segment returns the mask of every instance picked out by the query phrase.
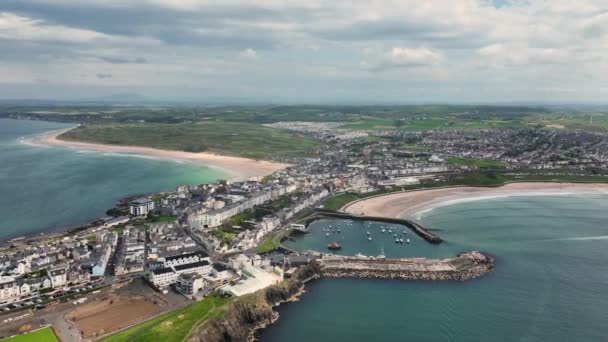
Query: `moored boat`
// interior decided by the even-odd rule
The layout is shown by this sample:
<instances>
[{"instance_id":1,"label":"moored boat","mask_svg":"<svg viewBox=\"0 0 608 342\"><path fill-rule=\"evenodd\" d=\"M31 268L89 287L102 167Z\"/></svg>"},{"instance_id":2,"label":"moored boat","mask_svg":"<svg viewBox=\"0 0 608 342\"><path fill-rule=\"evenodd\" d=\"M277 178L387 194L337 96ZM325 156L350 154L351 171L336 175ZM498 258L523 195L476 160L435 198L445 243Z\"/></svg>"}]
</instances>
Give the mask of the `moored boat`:
<instances>
[{"instance_id":1,"label":"moored boat","mask_svg":"<svg viewBox=\"0 0 608 342\"><path fill-rule=\"evenodd\" d=\"M337 250L341 249L341 246L335 242L331 242L333 243L328 244L328 249L333 250Z\"/></svg>"}]
</instances>

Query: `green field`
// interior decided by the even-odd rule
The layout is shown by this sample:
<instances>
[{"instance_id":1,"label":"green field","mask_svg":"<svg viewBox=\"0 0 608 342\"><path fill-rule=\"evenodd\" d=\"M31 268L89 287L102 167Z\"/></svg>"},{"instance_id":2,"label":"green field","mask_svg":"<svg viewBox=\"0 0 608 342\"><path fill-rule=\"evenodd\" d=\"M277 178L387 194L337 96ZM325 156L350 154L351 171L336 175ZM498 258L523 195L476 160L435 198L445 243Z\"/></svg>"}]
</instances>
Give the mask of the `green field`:
<instances>
[{"instance_id":1,"label":"green field","mask_svg":"<svg viewBox=\"0 0 608 342\"><path fill-rule=\"evenodd\" d=\"M40 329L24 334L4 339L0 340L3 342L57 342L59 341L50 327Z\"/></svg>"},{"instance_id":2,"label":"green field","mask_svg":"<svg viewBox=\"0 0 608 342\"><path fill-rule=\"evenodd\" d=\"M287 237L291 233L290 229L285 231L272 233L255 248L256 253L262 253L274 250L278 248L281 244L283 238Z\"/></svg>"},{"instance_id":3,"label":"green field","mask_svg":"<svg viewBox=\"0 0 608 342\"><path fill-rule=\"evenodd\" d=\"M343 193L326 199L322 203L324 209L336 211L346 204L356 200L360 198L360 197L352 193Z\"/></svg>"},{"instance_id":4,"label":"green field","mask_svg":"<svg viewBox=\"0 0 608 342\"><path fill-rule=\"evenodd\" d=\"M303 135L285 130L266 127L255 124L213 121L209 122L170 124L117 124L81 126L61 135L60 139L108 144L139 146L191 152L206 152L260 159L266 159L278 157L293 157L309 155L319 146L319 142Z\"/></svg>"},{"instance_id":5,"label":"green field","mask_svg":"<svg viewBox=\"0 0 608 342\"><path fill-rule=\"evenodd\" d=\"M506 166L506 163L498 161L491 160L487 160L472 158L455 157L451 158L447 158L449 163L457 165L461 165L470 167L485 168L502 168Z\"/></svg>"},{"instance_id":6,"label":"green field","mask_svg":"<svg viewBox=\"0 0 608 342\"><path fill-rule=\"evenodd\" d=\"M217 317L223 313L222 307L230 300L213 297L209 297L187 307L173 311L128 329L102 339L99 341L106 342L122 342L126 341L137 342L181 342L189 335L194 328L210 318Z\"/></svg>"}]
</instances>

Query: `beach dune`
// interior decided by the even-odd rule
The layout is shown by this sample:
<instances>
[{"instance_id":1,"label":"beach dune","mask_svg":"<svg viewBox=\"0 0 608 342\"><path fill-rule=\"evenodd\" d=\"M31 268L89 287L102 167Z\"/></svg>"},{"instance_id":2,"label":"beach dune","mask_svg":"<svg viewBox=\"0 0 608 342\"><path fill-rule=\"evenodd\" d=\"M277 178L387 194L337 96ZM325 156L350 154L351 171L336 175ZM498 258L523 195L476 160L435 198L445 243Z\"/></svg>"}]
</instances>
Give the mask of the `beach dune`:
<instances>
[{"instance_id":1,"label":"beach dune","mask_svg":"<svg viewBox=\"0 0 608 342\"><path fill-rule=\"evenodd\" d=\"M608 184L574 183L557 183L524 182L520 183L512 183L496 188L470 187L455 187L403 192L368 198L351 203L342 208L343 212L373 216L416 219L416 214L434 207L445 205L458 202L481 200L499 197L520 196L539 196L587 194L608 194Z\"/></svg>"},{"instance_id":2,"label":"beach dune","mask_svg":"<svg viewBox=\"0 0 608 342\"><path fill-rule=\"evenodd\" d=\"M230 179L235 180L244 180L253 177L259 177L271 174L279 170L286 168L289 164L281 163L230 156L227 156L203 152L197 153L180 151L166 150L136 146L111 145L72 141L62 140L57 137L70 129L63 130L51 131L30 139L26 142L34 145L59 146L72 148L82 150L143 155L172 160L182 160L194 162L204 166L220 169L228 174Z\"/></svg>"}]
</instances>

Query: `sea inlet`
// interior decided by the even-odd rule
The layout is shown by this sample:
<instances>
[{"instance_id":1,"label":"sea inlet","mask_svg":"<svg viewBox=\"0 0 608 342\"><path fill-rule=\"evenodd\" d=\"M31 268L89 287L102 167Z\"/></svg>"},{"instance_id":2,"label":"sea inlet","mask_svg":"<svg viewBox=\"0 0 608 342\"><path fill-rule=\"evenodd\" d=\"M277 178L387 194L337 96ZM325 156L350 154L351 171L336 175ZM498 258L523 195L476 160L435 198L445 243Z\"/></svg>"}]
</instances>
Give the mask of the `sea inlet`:
<instances>
[{"instance_id":1,"label":"sea inlet","mask_svg":"<svg viewBox=\"0 0 608 342\"><path fill-rule=\"evenodd\" d=\"M185 162L155 159L133 155L83 151L60 147L31 146L26 143L28 138L49 131L68 128L75 125L62 124L39 121L0 119L0 218L0 240L35 233L75 226L100 217L120 199L127 196L173 189L178 184L197 184L214 181L225 176L216 170Z\"/></svg>"},{"instance_id":2,"label":"sea inlet","mask_svg":"<svg viewBox=\"0 0 608 342\"><path fill-rule=\"evenodd\" d=\"M258 335L260 341L483 341L600 341L608 335L608 327L604 323L608 318L608 235L608 196L569 195L545 197L514 197L455 204L428 211L419 219L426 227L440 229L436 231L445 241L434 246L408 232L411 244L396 244L393 237L384 236L380 229L387 224L322 219L311 224L311 234L286 243L293 249L327 251L327 244L335 240L343 247L334 253L377 255L383 253L388 257L449 257L466 250L479 250L497 257L495 271L468 282L446 281L410 281L366 279L323 279L310 283L298 302L286 304L278 308L281 318ZM326 236L328 225L343 227L340 232ZM368 229L373 239L366 239Z\"/></svg>"}]
</instances>

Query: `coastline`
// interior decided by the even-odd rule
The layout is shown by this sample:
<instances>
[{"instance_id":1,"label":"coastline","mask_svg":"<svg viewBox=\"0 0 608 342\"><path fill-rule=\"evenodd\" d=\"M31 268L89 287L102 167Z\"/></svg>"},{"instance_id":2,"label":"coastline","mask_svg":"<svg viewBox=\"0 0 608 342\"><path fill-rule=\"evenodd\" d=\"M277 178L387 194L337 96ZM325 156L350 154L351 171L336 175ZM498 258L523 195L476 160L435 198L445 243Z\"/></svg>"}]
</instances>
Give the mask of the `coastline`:
<instances>
[{"instance_id":1,"label":"coastline","mask_svg":"<svg viewBox=\"0 0 608 342\"><path fill-rule=\"evenodd\" d=\"M454 187L434 189L425 189L394 193L360 200L348 204L339 210L347 213L356 214L364 213L368 216L381 216L399 218L419 219L421 214L434 208L458 203L505 197L524 196L560 196L583 195L608 195L608 184L598 183L562 183L540 182L523 182L519 183L510 183L496 188L476 187Z\"/></svg>"},{"instance_id":2,"label":"coastline","mask_svg":"<svg viewBox=\"0 0 608 342\"><path fill-rule=\"evenodd\" d=\"M180 160L192 162L202 166L218 169L229 174L230 180L243 180L254 177L262 177L283 169L289 166L289 164L222 155L204 152L197 153L180 151L166 150L136 146L114 145L99 144L83 142L62 140L57 137L63 133L73 128L51 131L43 134L22 140L23 143L36 146L56 146L88 151L93 151L109 153L120 153L146 156L169 160Z\"/></svg>"}]
</instances>

